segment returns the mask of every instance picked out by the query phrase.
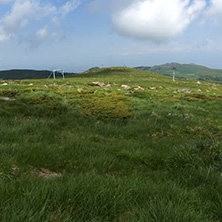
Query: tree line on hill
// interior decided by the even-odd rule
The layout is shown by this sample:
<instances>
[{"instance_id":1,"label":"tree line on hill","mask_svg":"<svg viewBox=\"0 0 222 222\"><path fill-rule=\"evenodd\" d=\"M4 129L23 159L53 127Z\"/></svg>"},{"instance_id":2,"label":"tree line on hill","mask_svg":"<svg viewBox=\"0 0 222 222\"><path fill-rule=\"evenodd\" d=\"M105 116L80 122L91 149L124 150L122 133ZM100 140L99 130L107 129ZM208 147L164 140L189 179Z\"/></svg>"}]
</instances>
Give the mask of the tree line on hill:
<instances>
[{"instance_id":1,"label":"tree line on hill","mask_svg":"<svg viewBox=\"0 0 222 222\"><path fill-rule=\"evenodd\" d=\"M43 79L48 78L52 71L46 70L36 70L18 69L14 69L12 70L8 70L0 71L0 79L6 80L9 79L15 79L13 80L20 79ZM68 75L75 74L73 73L69 73L65 72L65 76ZM55 76L61 77L60 73Z\"/></svg>"}]
</instances>

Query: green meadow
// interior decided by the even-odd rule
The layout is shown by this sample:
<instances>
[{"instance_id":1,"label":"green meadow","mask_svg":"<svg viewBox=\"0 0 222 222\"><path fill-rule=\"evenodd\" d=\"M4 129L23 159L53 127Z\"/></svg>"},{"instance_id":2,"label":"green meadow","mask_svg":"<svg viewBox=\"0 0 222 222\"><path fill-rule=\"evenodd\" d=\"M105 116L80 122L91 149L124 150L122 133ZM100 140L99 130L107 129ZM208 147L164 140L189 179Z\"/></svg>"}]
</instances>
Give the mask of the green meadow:
<instances>
[{"instance_id":1,"label":"green meadow","mask_svg":"<svg viewBox=\"0 0 222 222\"><path fill-rule=\"evenodd\" d=\"M121 67L96 69L77 75L69 76L64 80L60 79L4 80L0 81L0 221L5 222L221 222L222 216L222 85L218 84L194 80L177 79L174 83L170 77L154 73Z\"/></svg>"}]
</instances>

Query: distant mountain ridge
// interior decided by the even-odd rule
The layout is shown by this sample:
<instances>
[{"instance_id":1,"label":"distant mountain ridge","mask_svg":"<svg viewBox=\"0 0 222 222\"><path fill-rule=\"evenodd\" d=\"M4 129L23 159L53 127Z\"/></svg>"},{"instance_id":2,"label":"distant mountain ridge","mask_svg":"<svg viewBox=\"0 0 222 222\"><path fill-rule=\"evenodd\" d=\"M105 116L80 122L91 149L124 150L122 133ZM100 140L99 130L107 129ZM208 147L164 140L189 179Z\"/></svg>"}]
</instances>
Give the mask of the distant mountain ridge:
<instances>
[{"instance_id":1,"label":"distant mountain ridge","mask_svg":"<svg viewBox=\"0 0 222 222\"><path fill-rule=\"evenodd\" d=\"M172 76L173 71L171 69L176 68L175 74L176 78L181 78L192 79L208 81L215 81L222 82L222 70L220 69L213 69L203 66L194 64L194 63L189 64L171 63L167 63L165 64L152 66L140 66L133 68L135 69L152 72L162 74L168 76ZM43 79L48 78L52 71L48 70L43 70L21 69L13 69L11 70L6 70L0 71L0 79L5 79L3 80L12 79ZM77 73L65 73L66 77L68 75L76 74ZM95 69L99 67L94 67L90 69ZM57 76L60 77L59 73Z\"/></svg>"},{"instance_id":2,"label":"distant mountain ridge","mask_svg":"<svg viewBox=\"0 0 222 222\"><path fill-rule=\"evenodd\" d=\"M0 79L5 79L3 80L12 79L41 79L48 78L52 71L47 70L43 70L21 69L13 69L11 70L6 70L0 71ZM69 75L72 73L65 73L65 75ZM58 76L59 77L60 77L59 73Z\"/></svg>"},{"instance_id":3,"label":"distant mountain ridge","mask_svg":"<svg viewBox=\"0 0 222 222\"><path fill-rule=\"evenodd\" d=\"M171 63L167 63L160 65L156 65L152 67L148 66L143 66L135 67L135 69L136 69L153 72L169 76L172 76L173 71L172 70L173 68L177 68L176 69L175 73L177 78L186 78L190 79L207 80L218 81L222 81L222 70L218 69L212 69L201 65L197 65L193 63L189 64Z\"/></svg>"}]
</instances>

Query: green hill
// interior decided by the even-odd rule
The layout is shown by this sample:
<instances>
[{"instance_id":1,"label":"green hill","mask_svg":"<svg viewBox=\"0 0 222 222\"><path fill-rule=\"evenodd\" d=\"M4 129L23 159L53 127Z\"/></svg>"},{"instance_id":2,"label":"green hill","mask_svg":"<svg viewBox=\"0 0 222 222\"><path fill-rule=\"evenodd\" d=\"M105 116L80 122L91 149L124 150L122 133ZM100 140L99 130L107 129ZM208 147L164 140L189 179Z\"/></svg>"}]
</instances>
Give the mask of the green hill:
<instances>
[{"instance_id":1,"label":"green hill","mask_svg":"<svg viewBox=\"0 0 222 222\"><path fill-rule=\"evenodd\" d=\"M222 120L221 116L222 94L222 85L202 81L177 79L174 83L170 77L150 72L122 67L100 68L95 68L81 74L69 76L64 80L61 78L53 79L0 80L0 217L2 222L107 222L221 222L222 214Z\"/></svg>"},{"instance_id":2,"label":"green hill","mask_svg":"<svg viewBox=\"0 0 222 222\"><path fill-rule=\"evenodd\" d=\"M202 66L194 64L187 64L171 63L167 63L162 65L158 65L151 67L144 66L136 67L134 68L136 69L153 72L169 76L172 76L172 69L176 67L176 77L179 78L195 79L199 80L214 81L222 81L222 70L216 69L211 69L204 66Z\"/></svg>"}]
</instances>

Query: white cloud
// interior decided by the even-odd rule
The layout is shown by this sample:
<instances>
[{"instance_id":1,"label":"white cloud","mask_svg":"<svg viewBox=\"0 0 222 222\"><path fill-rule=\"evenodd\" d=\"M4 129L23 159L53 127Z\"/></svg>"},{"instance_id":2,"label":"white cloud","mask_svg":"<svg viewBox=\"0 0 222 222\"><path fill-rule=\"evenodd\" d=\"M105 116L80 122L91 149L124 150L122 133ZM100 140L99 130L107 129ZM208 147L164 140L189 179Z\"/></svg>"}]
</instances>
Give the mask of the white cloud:
<instances>
[{"instance_id":1,"label":"white cloud","mask_svg":"<svg viewBox=\"0 0 222 222\"><path fill-rule=\"evenodd\" d=\"M18 31L27 26L28 22L28 20L33 19L38 19L43 18L52 13L56 11L56 9L53 5L49 4L40 5L40 1L22 0L16 0L12 7L11 11L4 17L2 19L2 23L5 29L6 30L13 33Z\"/></svg>"},{"instance_id":2,"label":"white cloud","mask_svg":"<svg viewBox=\"0 0 222 222\"><path fill-rule=\"evenodd\" d=\"M5 32L4 28L0 26L0 42L4 42L10 39L11 37L11 35L6 32Z\"/></svg>"},{"instance_id":3,"label":"white cloud","mask_svg":"<svg viewBox=\"0 0 222 222\"><path fill-rule=\"evenodd\" d=\"M210 6L208 10L206 11L206 15L207 15L215 19L216 20L220 18L222 18L222 0L211 0L210 2Z\"/></svg>"},{"instance_id":4,"label":"white cloud","mask_svg":"<svg viewBox=\"0 0 222 222\"><path fill-rule=\"evenodd\" d=\"M59 6L54 6L55 1L35 0L0 0L0 4L5 3L13 2L11 9L1 18L0 16L0 43L9 40L13 36L14 36L18 33L22 36L25 29L33 22L37 21L40 23L44 23L45 27L35 32L37 33L35 35L38 41L46 39L46 34L54 36L54 39L63 39L57 36L62 36L61 35L60 25L59 19L60 20L62 15L64 16L77 8L80 4L80 0L67 0ZM55 29L52 33L48 33L51 29L47 28L50 24L51 21L51 25L57 25L59 30L57 35ZM34 30L33 26L30 30ZM30 33L30 36L34 34Z\"/></svg>"},{"instance_id":5,"label":"white cloud","mask_svg":"<svg viewBox=\"0 0 222 222\"><path fill-rule=\"evenodd\" d=\"M204 8L206 4L206 0L172 0L168 1L164 0L132 0L128 1L128 3L124 0L121 8L118 8L117 3L115 6L115 10L113 13L112 18L113 24L115 29L119 34L136 38L150 40L155 42L159 42L176 37L178 35L184 32L184 31L189 25L200 13Z\"/></svg>"},{"instance_id":6,"label":"white cloud","mask_svg":"<svg viewBox=\"0 0 222 222\"><path fill-rule=\"evenodd\" d=\"M12 9L10 13L9 13L2 19L2 23L6 31L15 32L26 26L28 22L27 18L31 15L32 11L31 10L31 3L28 1L22 3L21 2L17 2L14 4Z\"/></svg>"},{"instance_id":7,"label":"white cloud","mask_svg":"<svg viewBox=\"0 0 222 222\"><path fill-rule=\"evenodd\" d=\"M79 0L68 0L65 4L61 6L59 12L60 10L60 12L63 16L66 15L77 8L80 4L82 2Z\"/></svg>"},{"instance_id":8,"label":"white cloud","mask_svg":"<svg viewBox=\"0 0 222 222\"><path fill-rule=\"evenodd\" d=\"M37 33L24 40L29 43L30 48L35 48L37 47L44 42L46 42L48 44L61 41L61 40L65 39L65 35L63 31L61 30L56 32L47 25L44 26L35 32Z\"/></svg>"},{"instance_id":9,"label":"white cloud","mask_svg":"<svg viewBox=\"0 0 222 222\"><path fill-rule=\"evenodd\" d=\"M48 26L46 26L36 32L36 36L39 40L46 39L49 35L49 33Z\"/></svg>"}]
</instances>

